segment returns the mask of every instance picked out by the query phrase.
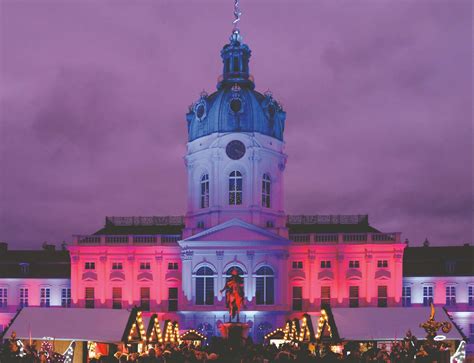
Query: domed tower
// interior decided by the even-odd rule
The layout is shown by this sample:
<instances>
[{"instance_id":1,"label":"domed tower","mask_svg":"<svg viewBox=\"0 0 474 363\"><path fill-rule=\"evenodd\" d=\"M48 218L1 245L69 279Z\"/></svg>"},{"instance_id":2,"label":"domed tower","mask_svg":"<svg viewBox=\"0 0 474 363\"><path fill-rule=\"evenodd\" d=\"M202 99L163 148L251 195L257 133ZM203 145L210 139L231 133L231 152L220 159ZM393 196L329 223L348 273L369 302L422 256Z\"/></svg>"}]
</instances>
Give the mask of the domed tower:
<instances>
[{"instance_id":1,"label":"domed tower","mask_svg":"<svg viewBox=\"0 0 474 363\"><path fill-rule=\"evenodd\" d=\"M256 91L253 79L249 72L249 60L252 52L244 42L238 30L234 30L228 43L222 48L223 74L219 78L216 92L210 94L202 93L197 101L191 106L186 116L188 129L188 141L185 162L187 167L188 185L186 224L184 238L234 218L271 230L287 238L286 224L283 201L283 178L286 160L283 137L286 115L281 106L269 92L262 94Z\"/></svg>"}]
</instances>

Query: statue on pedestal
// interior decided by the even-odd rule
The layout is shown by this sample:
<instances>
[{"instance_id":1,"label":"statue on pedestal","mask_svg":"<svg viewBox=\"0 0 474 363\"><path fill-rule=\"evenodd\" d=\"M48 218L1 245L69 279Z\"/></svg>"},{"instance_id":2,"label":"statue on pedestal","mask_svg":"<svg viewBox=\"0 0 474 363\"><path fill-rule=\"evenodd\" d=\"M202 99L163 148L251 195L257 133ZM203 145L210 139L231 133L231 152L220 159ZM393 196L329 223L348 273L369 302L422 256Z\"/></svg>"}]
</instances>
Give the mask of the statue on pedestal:
<instances>
[{"instance_id":1,"label":"statue on pedestal","mask_svg":"<svg viewBox=\"0 0 474 363\"><path fill-rule=\"evenodd\" d=\"M222 290L220 290L221 294L225 290L226 302L226 306L229 310L230 320L234 319L237 314L237 321L239 321L239 312L242 310L244 301L244 288L243 279L238 273L237 269L234 268L231 273L231 276Z\"/></svg>"}]
</instances>

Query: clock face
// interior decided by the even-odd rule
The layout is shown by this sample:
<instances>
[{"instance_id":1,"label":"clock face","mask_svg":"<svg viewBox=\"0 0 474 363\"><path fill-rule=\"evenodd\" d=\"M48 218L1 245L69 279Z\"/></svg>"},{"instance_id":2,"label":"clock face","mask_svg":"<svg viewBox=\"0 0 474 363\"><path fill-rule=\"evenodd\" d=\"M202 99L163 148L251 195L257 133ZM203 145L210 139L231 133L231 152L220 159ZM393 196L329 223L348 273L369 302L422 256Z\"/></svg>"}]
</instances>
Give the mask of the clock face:
<instances>
[{"instance_id":1,"label":"clock face","mask_svg":"<svg viewBox=\"0 0 474 363\"><path fill-rule=\"evenodd\" d=\"M226 148L226 153L229 158L233 160L237 160L242 158L245 154L246 150L245 146L242 142L237 140L230 141Z\"/></svg>"}]
</instances>

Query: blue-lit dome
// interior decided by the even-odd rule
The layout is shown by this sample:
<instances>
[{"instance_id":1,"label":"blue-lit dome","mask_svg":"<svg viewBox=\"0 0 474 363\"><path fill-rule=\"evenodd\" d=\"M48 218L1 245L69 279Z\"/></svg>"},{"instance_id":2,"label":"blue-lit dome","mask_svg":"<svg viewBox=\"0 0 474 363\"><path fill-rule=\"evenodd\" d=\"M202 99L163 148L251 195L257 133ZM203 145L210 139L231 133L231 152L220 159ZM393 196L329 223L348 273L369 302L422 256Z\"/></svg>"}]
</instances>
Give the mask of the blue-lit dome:
<instances>
[{"instance_id":1,"label":"blue-lit dome","mask_svg":"<svg viewBox=\"0 0 474 363\"><path fill-rule=\"evenodd\" d=\"M221 51L221 55L224 65L223 74L219 79L216 92L209 95L202 93L199 99L191 106L186 116L188 125L188 137L189 141L217 132L257 132L283 140L283 133L285 124L286 114L279 103L275 100L269 92L262 94L254 90L254 83L249 71L248 65L251 52L248 46L242 43L242 39L238 31L235 31L230 38L230 43L225 45Z\"/></svg>"}]
</instances>

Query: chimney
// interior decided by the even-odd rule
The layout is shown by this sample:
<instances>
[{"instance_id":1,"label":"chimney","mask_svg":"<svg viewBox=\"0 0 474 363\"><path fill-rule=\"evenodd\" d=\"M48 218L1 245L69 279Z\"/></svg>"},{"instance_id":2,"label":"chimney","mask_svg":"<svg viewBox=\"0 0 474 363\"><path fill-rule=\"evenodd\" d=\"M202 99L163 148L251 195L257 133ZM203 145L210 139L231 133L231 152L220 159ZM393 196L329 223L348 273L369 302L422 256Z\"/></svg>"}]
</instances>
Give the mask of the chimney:
<instances>
[{"instance_id":1,"label":"chimney","mask_svg":"<svg viewBox=\"0 0 474 363\"><path fill-rule=\"evenodd\" d=\"M53 244L49 244L45 241L42 245L43 250L50 252L54 252L55 251L55 247L57 247Z\"/></svg>"}]
</instances>

